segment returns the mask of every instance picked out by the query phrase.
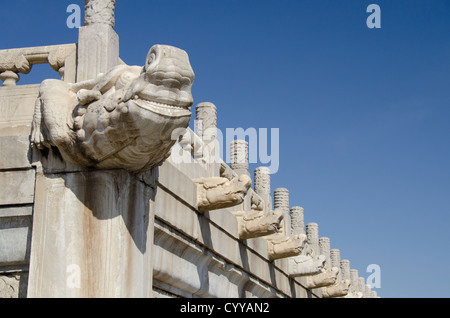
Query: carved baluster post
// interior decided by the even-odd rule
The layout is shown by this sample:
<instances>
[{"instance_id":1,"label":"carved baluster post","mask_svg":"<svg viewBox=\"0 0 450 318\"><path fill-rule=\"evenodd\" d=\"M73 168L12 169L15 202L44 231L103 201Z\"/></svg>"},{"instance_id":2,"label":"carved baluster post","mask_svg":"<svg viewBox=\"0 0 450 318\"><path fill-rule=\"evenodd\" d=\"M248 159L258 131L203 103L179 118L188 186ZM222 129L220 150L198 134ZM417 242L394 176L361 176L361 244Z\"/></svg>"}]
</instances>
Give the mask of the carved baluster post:
<instances>
[{"instance_id":1,"label":"carved baluster post","mask_svg":"<svg viewBox=\"0 0 450 318\"><path fill-rule=\"evenodd\" d=\"M357 289L358 283L358 270L354 269L350 269L350 279L351 281L350 292L357 297L358 287Z\"/></svg>"},{"instance_id":2,"label":"carved baluster post","mask_svg":"<svg viewBox=\"0 0 450 318\"><path fill-rule=\"evenodd\" d=\"M6 71L1 73L0 74L0 80L3 81L3 86L5 87L12 86L16 86L16 83L19 81L20 77L17 73L10 71Z\"/></svg>"},{"instance_id":3,"label":"carved baluster post","mask_svg":"<svg viewBox=\"0 0 450 318\"><path fill-rule=\"evenodd\" d=\"M291 233L292 235L301 234L306 234L305 232L304 217L304 209L299 206L295 206L290 209L291 227Z\"/></svg>"},{"instance_id":4,"label":"carved baluster post","mask_svg":"<svg viewBox=\"0 0 450 318\"><path fill-rule=\"evenodd\" d=\"M350 280L351 282L350 269L350 261L345 259L340 261L340 268L341 276L342 280Z\"/></svg>"},{"instance_id":5,"label":"carved baluster post","mask_svg":"<svg viewBox=\"0 0 450 318\"><path fill-rule=\"evenodd\" d=\"M319 243L319 235L318 224L316 223L308 223L306 226L307 243L308 245L313 251L315 255L319 255L320 254Z\"/></svg>"},{"instance_id":6,"label":"carved baluster post","mask_svg":"<svg viewBox=\"0 0 450 318\"><path fill-rule=\"evenodd\" d=\"M336 267L340 269L340 261L341 263L340 256L340 250L338 249L331 249L330 252L331 261L331 265L332 267ZM342 280L342 275L341 271L339 271L338 276L338 280Z\"/></svg>"},{"instance_id":7,"label":"carved baluster post","mask_svg":"<svg viewBox=\"0 0 450 318\"><path fill-rule=\"evenodd\" d=\"M220 158L220 149L217 143L216 136L217 138L217 108L213 103L207 102L201 102L196 107L195 133L199 136L203 143L203 144L200 150L198 146L194 144L194 158L198 159L202 158L202 162L206 164L206 166L209 171L209 176L219 176L219 171L218 158Z\"/></svg>"},{"instance_id":8,"label":"carved baluster post","mask_svg":"<svg viewBox=\"0 0 450 318\"><path fill-rule=\"evenodd\" d=\"M321 237L319 240L320 254L325 256L326 258L325 264L325 268L329 270L332 267L330 249L330 239L327 237Z\"/></svg>"},{"instance_id":9,"label":"carved baluster post","mask_svg":"<svg viewBox=\"0 0 450 318\"><path fill-rule=\"evenodd\" d=\"M284 188L277 188L274 192L274 209L283 213L283 219L281 223L281 228L278 234L268 238L269 244L269 250L270 258L274 259L279 258L286 258L300 255L306 245L307 237L305 234L297 234L295 235L291 234L291 223L289 213L289 191ZM278 252L275 250L278 249Z\"/></svg>"},{"instance_id":10,"label":"carved baluster post","mask_svg":"<svg viewBox=\"0 0 450 318\"><path fill-rule=\"evenodd\" d=\"M268 211L272 210L271 186L270 179L270 169L267 167L257 167L254 172L254 191L261 197L265 204L264 209Z\"/></svg>"},{"instance_id":11,"label":"carved baluster post","mask_svg":"<svg viewBox=\"0 0 450 318\"><path fill-rule=\"evenodd\" d=\"M344 280L341 267L340 252L338 249L331 249L330 252L332 269L336 270L337 278L336 276L336 281L333 285L322 288L322 297L326 298L335 297L344 297L348 295L349 289L351 282L349 279L345 279ZM349 272L348 275L349 277Z\"/></svg>"},{"instance_id":12,"label":"carved baluster post","mask_svg":"<svg viewBox=\"0 0 450 318\"><path fill-rule=\"evenodd\" d=\"M216 106L212 103L208 102L201 102L196 107L196 114L195 131L202 141L207 145L216 140L217 134L217 110Z\"/></svg>"},{"instance_id":13,"label":"carved baluster post","mask_svg":"<svg viewBox=\"0 0 450 318\"><path fill-rule=\"evenodd\" d=\"M280 234L282 234L286 236L291 236L291 231L289 209L289 193L288 189L284 188L278 188L274 190L274 209L278 209L282 210L283 214L282 228L281 229Z\"/></svg>"},{"instance_id":14,"label":"carved baluster post","mask_svg":"<svg viewBox=\"0 0 450 318\"><path fill-rule=\"evenodd\" d=\"M233 140L230 145L230 167L239 175L244 174L250 176L250 174L248 170L249 168L248 145L248 143L244 140Z\"/></svg>"},{"instance_id":15,"label":"carved baluster post","mask_svg":"<svg viewBox=\"0 0 450 318\"><path fill-rule=\"evenodd\" d=\"M305 276L319 274L323 269L325 261L325 256L321 255L311 255L310 247L306 246L303 250L301 255L289 259L289 276L294 277ZM305 231L304 218L304 208L297 206L291 208L290 212L291 224L291 235L306 235Z\"/></svg>"},{"instance_id":16,"label":"carved baluster post","mask_svg":"<svg viewBox=\"0 0 450 318\"><path fill-rule=\"evenodd\" d=\"M345 259L346 260L341 260L341 263L340 270L342 274L342 280L348 284L349 284L348 291L349 292L347 296L345 297L353 298L357 298L357 296L356 294L352 292L352 287L353 281L350 266L350 261Z\"/></svg>"},{"instance_id":17,"label":"carved baluster post","mask_svg":"<svg viewBox=\"0 0 450 318\"><path fill-rule=\"evenodd\" d=\"M364 286L364 298L372 298L372 291L370 285L366 284Z\"/></svg>"},{"instance_id":18,"label":"carved baluster post","mask_svg":"<svg viewBox=\"0 0 450 318\"><path fill-rule=\"evenodd\" d=\"M22 51L16 52L8 50L3 50L0 53L0 78L3 82L4 87L12 86L16 86L16 83L19 81L20 77L18 73L28 74L30 71L32 66L24 56Z\"/></svg>"},{"instance_id":19,"label":"carved baluster post","mask_svg":"<svg viewBox=\"0 0 450 318\"><path fill-rule=\"evenodd\" d=\"M94 78L100 73L106 73L119 63L119 38L117 34L114 30L115 20L114 14L115 6L115 0L85 0L85 25L79 29L78 54L77 82Z\"/></svg>"},{"instance_id":20,"label":"carved baluster post","mask_svg":"<svg viewBox=\"0 0 450 318\"><path fill-rule=\"evenodd\" d=\"M362 294L362 298L366 298L365 293L365 288L366 284L365 283L365 279L363 277L359 277L358 280L358 291Z\"/></svg>"}]
</instances>

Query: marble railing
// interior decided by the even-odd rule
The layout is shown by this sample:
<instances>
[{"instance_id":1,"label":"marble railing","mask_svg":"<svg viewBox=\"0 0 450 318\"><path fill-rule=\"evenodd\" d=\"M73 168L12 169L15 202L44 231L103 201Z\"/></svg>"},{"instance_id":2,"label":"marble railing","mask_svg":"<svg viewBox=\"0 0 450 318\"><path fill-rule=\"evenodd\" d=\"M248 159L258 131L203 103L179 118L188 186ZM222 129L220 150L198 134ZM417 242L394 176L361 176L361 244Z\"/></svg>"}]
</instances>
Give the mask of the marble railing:
<instances>
[{"instance_id":1,"label":"marble railing","mask_svg":"<svg viewBox=\"0 0 450 318\"><path fill-rule=\"evenodd\" d=\"M0 50L0 78L3 82L3 86L15 86L20 78L19 73L26 74L30 73L33 65L38 64L48 64L61 75L62 79L73 81L75 80L75 68L72 68L70 72L66 72L66 61L69 59L75 63L77 46L76 44L65 44L61 45L34 47Z\"/></svg>"}]
</instances>

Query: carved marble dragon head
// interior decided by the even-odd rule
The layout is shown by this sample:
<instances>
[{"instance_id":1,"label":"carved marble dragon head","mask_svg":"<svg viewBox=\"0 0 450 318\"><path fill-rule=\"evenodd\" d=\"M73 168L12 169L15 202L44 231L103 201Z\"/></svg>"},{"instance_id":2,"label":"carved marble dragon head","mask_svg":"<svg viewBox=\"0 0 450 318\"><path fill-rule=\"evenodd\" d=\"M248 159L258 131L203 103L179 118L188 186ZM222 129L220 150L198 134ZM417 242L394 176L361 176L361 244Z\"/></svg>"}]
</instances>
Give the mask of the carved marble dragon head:
<instances>
[{"instance_id":1,"label":"carved marble dragon head","mask_svg":"<svg viewBox=\"0 0 450 318\"><path fill-rule=\"evenodd\" d=\"M193 102L191 90L194 79L194 73L191 67L187 53L180 49L166 45L155 45L149 50L144 67L120 65L92 80L71 84L58 80L46 80L41 84L33 121L31 142L34 147L41 149L45 147L57 147L64 159L78 165L105 169L120 168L135 172L140 172L161 164L170 154L170 150L175 142L171 136L174 129L188 127L191 115L190 108Z\"/></svg>"}]
</instances>

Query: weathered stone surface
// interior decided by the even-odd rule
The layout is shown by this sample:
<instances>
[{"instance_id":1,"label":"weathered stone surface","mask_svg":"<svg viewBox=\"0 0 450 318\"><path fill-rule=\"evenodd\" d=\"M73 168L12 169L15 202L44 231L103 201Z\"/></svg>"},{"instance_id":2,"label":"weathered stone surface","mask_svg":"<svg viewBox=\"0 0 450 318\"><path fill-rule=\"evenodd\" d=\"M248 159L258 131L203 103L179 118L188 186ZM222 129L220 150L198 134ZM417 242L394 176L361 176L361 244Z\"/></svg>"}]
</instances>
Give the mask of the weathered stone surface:
<instances>
[{"instance_id":1,"label":"weathered stone surface","mask_svg":"<svg viewBox=\"0 0 450 318\"><path fill-rule=\"evenodd\" d=\"M31 168L31 157L29 139L29 135L18 135L16 136L0 136L0 169L4 170L6 169Z\"/></svg>"},{"instance_id":2,"label":"weathered stone surface","mask_svg":"<svg viewBox=\"0 0 450 318\"><path fill-rule=\"evenodd\" d=\"M0 187L3 191L0 191L0 205L25 204L34 203L35 173L34 169L29 170L9 171L0 172Z\"/></svg>"},{"instance_id":3,"label":"weathered stone surface","mask_svg":"<svg viewBox=\"0 0 450 318\"><path fill-rule=\"evenodd\" d=\"M11 265L25 264L29 262L31 239L32 222L31 207L23 207L19 208L0 208L0 266Z\"/></svg>"},{"instance_id":4,"label":"weathered stone surface","mask_svg":"<svg viewBox=\"0 0 450 318\"><path fill-rule=\"evenodd\" d=\"M321 273L314 275L305 277L305 281L304 282L305 286L309 289L313 289L323 287L330 286L336 283L339 270L337 267L333 267L328 271L324 270L323 269Z\"/></svg>"},{"instance_id":5,"label":"weathered stone surface","mask_svg":"<svg viewBox=\"0 0 450 318\"><path fill-rule=\"evenodd\" d=\"M74 58L76 54L76 44L65 44L63 45L58 45L20 48L0 50L0 79L4 81L3 87L8 87L15 88L16 83L20 77L17 73L21 73L28 74L31 70L33 65L38 64L47 64L47 63L65 79L74 82L75 80L73 72L65 72L65 68L74 69Z\"/></svg>"},{"instance_id":6,"label":"weathered stone surface","mask_svg":"<svg viewBox=\"0 0 450 318\"><path fill-rule=\"evenodd\" d=\"M268 211L272 210L272 205L271 188L270 169L266 167L257 167L254 171L254 191L261 197L265 204L264 209Z\"/></svg>"},{"instance_id":7,"label":"weathered stone surface","mask_svg":"<svg viewBox=\"0 0 450 318\"><path fill-rule=\"evenodd\" d=\"M119 65L119 38L117 34L110 25L104 24L93 24L79 28L77 70L77 82L93 79L100 73L106 73L114 67Z\"/></svg>"},{"instance_id":8,"label":"weathered stone surface","mask_svg":"<svg viewBox=\"0 0 450 318\"><path fill-rule=\"evenodd\" d=\"M23 273L17 274L0 274L0 298L25 298L27 291L27 285L28 273Z\"/></svg>"},{"instance_id":9,"label":"weathered stone surface","mask_svg":"<svg viewBox=\"0 0 450 318\"><path fill-rule=\"evenodd\" d=\"M29 297L150 297L152 293L152 282L153 206L156 184L153 176L139 177L123 170L70 173L46 176L39 174L37 180L36 201L33 220L33 234L30 264Z\"/></svg>"},{"instance_id":10,"label":"weathered stone surface","mask_svg":"<svg viewBox=\"0 0 450 318\"><path fill-rule=\"evenodd\" d=\"M314 257L307 255L300 255L293 257L289 258L289 273L291 277L297 277L315 275L321 273L324 267L325 260L325 256L319 255Z\"/></svg>"},{"instance_id":11,"label":"weathered stone surface","mask_svg":"<svg viewBox=\"0 0 450 318\"><path fill-rule=\"evenodd\" d=\"M280 223L283 218L283 214L281 210L275 210L266 212L262 211L250 211L244 212L243 211L241 215L237 215L239 224L239 237L242 239L248 239L257 237L261 237L277 233L280 227Z\"/></svg>"},{"instance_id":12,"label":"weathered stone surface","mask_svg":"<svg viewBox=\"0 0 450 318\"><path fill-rule=\"evenodd\" d=\"M249 170L249 164L248 143L244 140L233 140L230 145L230 167L239 175L244 174L250 176Z\"/></svg>"},{"instance_id":13,"label":"weathered stone surface","mask_svg":"<svg viewBox=\"0 0 450 318\"><path fill-rule=\"evenodd\" d=\"M174 236L178 233L185 235L188 241L200 244L221 257L226 257L230 263L244 269L259 281L264 281L268 286L272 285L290 296L294 287L296 297L307 297L306 291L298 283L294 282L286 275L287 270L282 263L269 262L267 239L259 237L248 240L244 245L239 241L238 228L238 221L235 215L236 212L231 213L230 209L222 209L215 212L207 212L200 214L195 210L192 197L196 185L182 172L169 162L165 162L159 169L159 183L164 187L158 187L155 200L155 212L157 222L166 225ZM162 255L162 260L155 259L158 267L158 274L155 273L158 283L165 282L165 287L172 286L177 290L192 280L198 273L190 260L184 258L175 250L168 247L164 253L154 255ZM169 258L169 254L177 254L176 266L170 266L170 259L174 260L174 255ZM185 274L182 277L174 272L181 273L183 270ZM207 288L208 284L204 283L201 288ZM176 275L176 279L169 278L170 275ZM241 297L238 293L232 297ZM172 247L181 246L173 243ZM222 290L219 294L224 295Z\"/></svg>"},{"instance_id":14,"label":"weathered stone surface","mask_svg":"<svg viewBox=\"0 0 450 318\"><path fill-rule=\"evenodd\" d=\"M33 211L33 206L29 205L29 206L8 207L0 207L0 218L15 217L26 217L30 216L31 218Z\"/></svg>"},{"instance_id":15,"label":"weathered stone surface","mask_svg":"<svg viewBox=\"0 0 450 318\"><path fill-rule=\"evenodd\" d=\"M273 239L268 240L269 258L272 260L291 257L300 255L305 245L307 238L305 234L299 234L289 237L284 237Z\"/></svg>"},{"instance_id":16,"label":"weathered stone surface","mask_svg":"<svg viewBox=\"0 0 450 318\"><path fill-rule=\"evenodd\" d=\"M201 178L192 180L197 184L197 206L199 211L201 212L220 209L238 205L244 202L244 199L251 185L251 180L249 176L245 175L242 175L229 180L227 178L219 177Z\"/></svg>"},{"instance_id":17,"label":"weathered stone surface","mask_svg":"<svg viewBox=\"0 0 450 318\"><path fill-rule=\"evenodd\" d=\"M343 297L347 295L348 295L349 289L351 283L350 280L341 280L330 286L322 288L322 297L325 298Z\"/></svg>"},{"instance_id":18,"label":"weathered stone surface","mask_svg":"<svg viewBox=\"0 0 450 318\"><path fill-rule=\"evenodd\" d=\"M115 22L114 12L115 6L115 0L85 0L85 25L101 24L105 24L110 26L110 27L114 28Z\"/></svg>"},{"instance_id":19,"label":"weathered stone surface","mask_svg":"<svg viewBox=\"0 0 450 318\"><path fill-rule=\"evenodd\" d=\"M33 117L35 102L38 95L39 85L23 85L25 86L4 87L0 87L0 113L2 114L0 117L0 136L29 135L31 130L31 124Z\"/></svg>"}]
</instances>

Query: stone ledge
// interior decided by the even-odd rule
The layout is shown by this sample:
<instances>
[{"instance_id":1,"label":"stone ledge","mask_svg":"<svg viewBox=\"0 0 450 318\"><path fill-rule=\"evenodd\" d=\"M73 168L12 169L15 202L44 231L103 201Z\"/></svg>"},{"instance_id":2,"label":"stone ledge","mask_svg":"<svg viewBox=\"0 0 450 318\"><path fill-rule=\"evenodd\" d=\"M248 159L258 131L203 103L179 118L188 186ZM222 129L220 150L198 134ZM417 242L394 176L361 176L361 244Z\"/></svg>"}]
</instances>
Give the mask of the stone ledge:
<instances>
[{"instance_id":1,"label":"stone ledge","mask_svg":"<svg viewBox=\"0 0 450 318\"><path fill-rule=\"evenodd\" d=\"M154 284L171 293L186 297L212 297L231 298L262 297L266 298L279 297L289 297L270 286L259 281L243 270L234 266L218 256L213 254L208 250L181 236L165 225L156 220L155 225L154 275Z\"/></svg>"},{"instance_id":2,"label":"stone ledge","mask_svg":"<svg viewBox=\"0 0 450 318\"><path fill-rule=\"evenodd\" d=\"M296 297L307 297L307 291L299 284L297 280L289 279L288 274L287 260L269 261L267 251L267 242L265 238L257 238L245 241L238 240L237 218L228 209L224 209L200 214L195 209L195 184L179 170L166 161L159 173L159 182L162 186L158 187L155 200L155 214L156 218L193 240L205 246L236 266L244 269L256 277L282 291L287 295L292 295L292 288L291 284L295 284Z\"/></svg>"}]
</instances>

